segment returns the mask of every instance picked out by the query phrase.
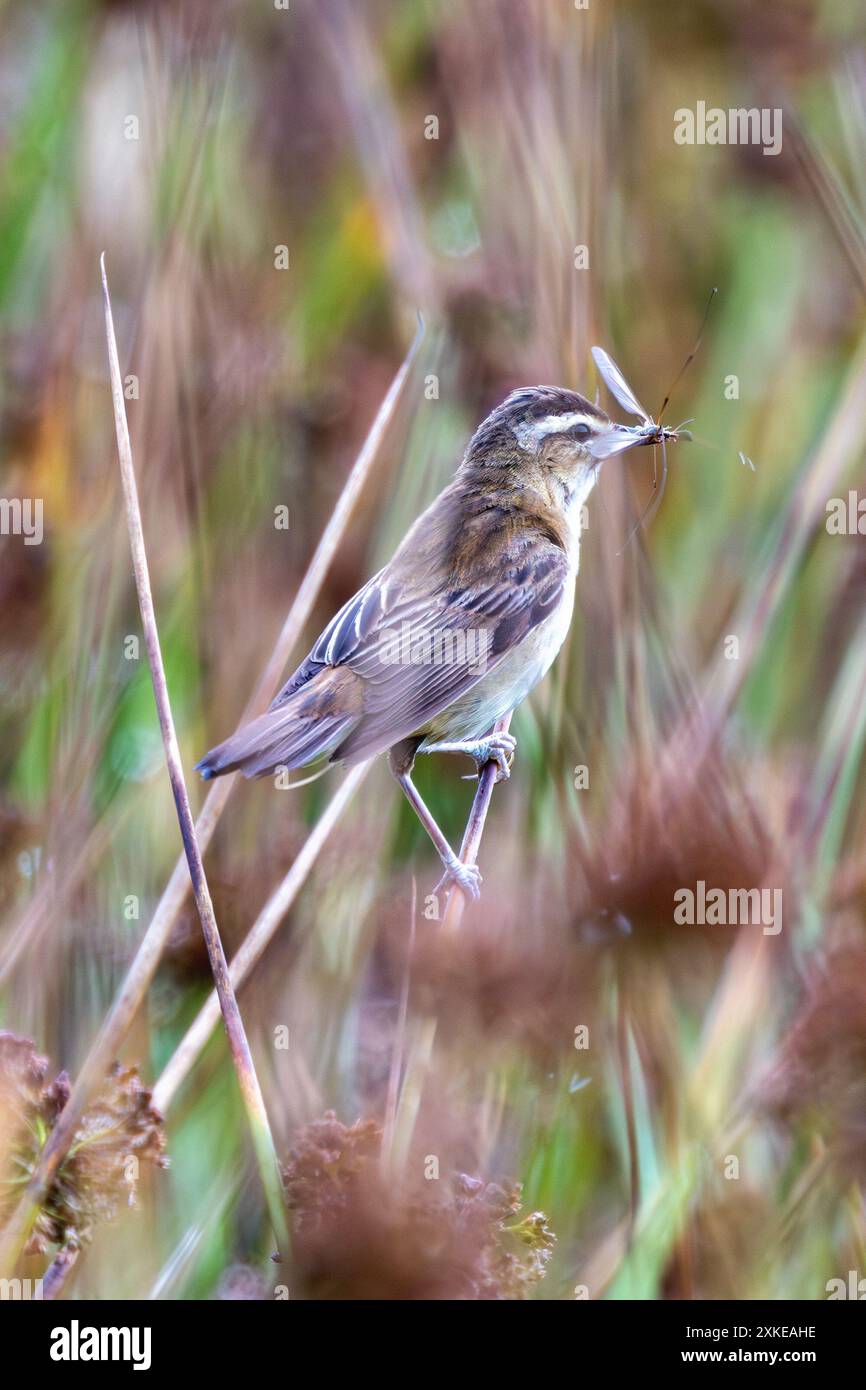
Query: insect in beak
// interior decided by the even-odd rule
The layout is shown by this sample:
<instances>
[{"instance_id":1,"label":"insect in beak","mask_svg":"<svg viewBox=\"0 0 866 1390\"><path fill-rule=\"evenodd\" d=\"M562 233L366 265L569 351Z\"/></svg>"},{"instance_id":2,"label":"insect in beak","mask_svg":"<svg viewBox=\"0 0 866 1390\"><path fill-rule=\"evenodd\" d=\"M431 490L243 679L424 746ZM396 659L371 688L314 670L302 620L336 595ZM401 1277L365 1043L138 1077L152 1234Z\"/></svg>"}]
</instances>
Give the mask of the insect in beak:
<instances>
[{"instance_id":1,"label":"insect in beak","mask_svg":"<svg viewBox=\"0 0 866 1390\"><path fill-rule=\"evenodd\" d=\"M660 486L654 470L654 498L644 515L653 514L660 501L667 481L667 464L666 441L691 440L691 433L683 427L691 421L684 421L682 425L672 428L661 423L661 417L670 395L665 400L658 420L654 420L636 398L619 367L602 348L595 346L591 352L600 374L608 388L623 408L640 418L642 424L630 426L618 426L598 439L597 444L602 451L600 457L607 457L635 446L661 445L662 459L662 472Z\"/></svg>"},{"instance_id":2,"label":"insect in beak","mask_svg":"<svg viewBox=\"0 0 866 1390\"><path fill-rule=\"evenodd\" d=\"M634 445L661 444L662 470L660 488L657 473L655 450L653 489L655 495L636 524L635 529L648 517L653 515L658 506L665 488L667 477L666 441L692 440L692 433L683 427L692 422L688 419L675 428L664 426L661 421L675 387L698 351L710 309L717 291L714 287L708 298L697 340L662 404L657 420L652 418L638 400L618 366L604 349L594 345L591 351L598 371L611 393L627 412L640 418L641 425L628 427L618 426L617 431L623 442L613 445L604 456L621 451ZM631 436L630 443L624 438L626 434ZM603 435L602 442L608 437Z\"/></svg>"},{"instance_id":3,"label":"insect in beak","mask_svg":"<svg viewBox=\"0 0 866 1390\"><path fill-rule=\"evenodd\" d=\"M638 437L634 440L637 445L653 445L667 441L675 442L680 441L692 441L693 437L691 432L684 427L689 421L675 427L664 426L649 420L645 426L633 427Z\"/></svg>"},{"instance_id":4,"label":"insect in beak","mask_svg":"<svg viewBox=\"0 0 866 1390\"><path fill-rule=\"evenodd\" d=\"M622 425L613 423L610 429L595 436L588 444L588 450L595 461L600 464L604 460L639 445L653 441L645 436L642 427Z\"/></svg>"}]
</instances>

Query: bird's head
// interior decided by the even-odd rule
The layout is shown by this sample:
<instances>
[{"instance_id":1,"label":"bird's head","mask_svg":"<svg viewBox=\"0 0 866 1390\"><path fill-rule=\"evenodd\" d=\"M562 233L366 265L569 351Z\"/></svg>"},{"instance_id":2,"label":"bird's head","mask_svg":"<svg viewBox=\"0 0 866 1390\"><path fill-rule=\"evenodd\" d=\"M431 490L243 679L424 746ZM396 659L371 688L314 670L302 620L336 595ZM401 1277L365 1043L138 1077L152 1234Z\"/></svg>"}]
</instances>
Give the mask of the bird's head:
<instances>
[{"instance_id":1,"label":"bird's head","mask_svg":"<svg viewBox=\"0 0 866 1390\"><path fill-rule=\"evenodd\" d=\"M598 407L579 394L561 387L537 386L516 389L484 420L470 441L464 464L471 468L504 466L531 477L540 475L558 483L570 497L585 498L593 486L604 459L644 441L636 428L615 423Z\"/></svg>"}]
</instances>

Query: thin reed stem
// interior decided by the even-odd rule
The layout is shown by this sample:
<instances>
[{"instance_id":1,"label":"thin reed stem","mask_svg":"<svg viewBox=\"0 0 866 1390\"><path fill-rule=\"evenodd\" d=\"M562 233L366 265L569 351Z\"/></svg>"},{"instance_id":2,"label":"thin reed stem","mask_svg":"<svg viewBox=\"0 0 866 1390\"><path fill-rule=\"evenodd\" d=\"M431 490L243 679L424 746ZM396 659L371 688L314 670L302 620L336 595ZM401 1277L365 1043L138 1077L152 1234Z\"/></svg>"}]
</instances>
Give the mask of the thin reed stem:
<instances>
[{"instance_id":1,"label":"thin reed stem","mask_svg":"<svg viewBox=\"0 0 866 1390\"><path fill-rule=\"evenodd\" d=\"M103 254L101 262L108 349L118 451L137 594L168 773L192 887L231 1054L249 1124L275 1237L282 1252L288 1250L288 1237L278 1160L262 1093L235 993L231 984L188 796L166 678L151 586L109 291Z\"/></svg>"},{"instance_id":2,"label":"thin reed stem","mask_svg":"<svg viewBox=\"0 0 866 1390\"><path fill-rule=\"evenodd\" d=\"M89 1100L103 1080L145 998L174 925L186 899L190 881L184 857L180 855L148 927L110 1009L78 1073L65 1106L46 1143L37 1166L0 1239L0 1272L14 1264L36 1215L65 1156ZM378 410L292 604L267 665L243 714L246 718L258 712L275 692L281 673L311 613L322 584L376 460L399 401L425 331L420 321L417 333ZM213 836L237 778L233 775L212 783L195 827L198 844L204 854ZM331 828L335 821L328 807L320 820ZM296 875L295 892L304 880ZM307 873L314 856L307 861Z\"/></svg>"}]
</instances>

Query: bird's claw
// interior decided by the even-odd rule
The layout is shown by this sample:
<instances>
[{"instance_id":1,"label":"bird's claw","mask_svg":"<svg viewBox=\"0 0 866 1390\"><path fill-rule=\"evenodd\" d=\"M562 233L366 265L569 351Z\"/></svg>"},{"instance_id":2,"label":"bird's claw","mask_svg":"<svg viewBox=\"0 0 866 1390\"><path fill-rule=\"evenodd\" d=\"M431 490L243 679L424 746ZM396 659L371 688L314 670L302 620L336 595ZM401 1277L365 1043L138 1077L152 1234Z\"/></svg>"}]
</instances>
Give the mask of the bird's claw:
<instances>
[{"instance_id":1,"label":"bird's claw","mask_svg":"<svg viewBox=\"0 0 866 1390\"><path fill-rule=\"evenodd\" d=\"M445 872L434 889L435 896L447 885L454 884L463 892L465 896L474 900L479 900L482 881L482 876L476 864L465 864L454 855L452 860L446 865Z\"/></svg>"},{"instance_id":2,"label":"bird's claw","mask_svg":"<svg viewBox=\"0 0 866 1390\"><path fill-rule=\"evenodd\" d=\"M476 773L465 776L462 780L477 780L485 766L491 761L496 763L497 767L495 782L498 783L509 779L511 766L516 750L516 737L506 732L495 732L473 745L470 754L476 762Z\"/></svg>"}]
</instances>

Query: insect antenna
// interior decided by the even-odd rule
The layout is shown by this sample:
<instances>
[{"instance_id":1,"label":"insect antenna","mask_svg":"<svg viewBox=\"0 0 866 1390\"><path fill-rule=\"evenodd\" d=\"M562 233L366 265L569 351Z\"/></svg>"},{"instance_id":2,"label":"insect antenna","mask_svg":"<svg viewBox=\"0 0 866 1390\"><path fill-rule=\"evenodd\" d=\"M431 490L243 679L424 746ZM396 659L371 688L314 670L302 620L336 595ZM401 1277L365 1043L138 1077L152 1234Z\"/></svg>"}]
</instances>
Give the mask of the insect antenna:
<instances>
[{"instance_id":1,"label":"insect antenna","mask_svg":"<svg viewBox=\"0 0 866 1390\"><path fill-rule=\"evenodd\" d=\"M657 417L657 423L661 423L664 412L668 405L675 389L690 364L698 352L702 340L713 299L718 292L718 287L713 287L707 301L698 335L693 348L685 360L665 397Z\"/></svg>"},{"instance_id":2,"label":"insect antenna","mask_svg":"<svg viewBox=\"0 0 866 1390\"><path fill-rule=\"evenodd\" d=\"M646 424L655 424L657 432L654 439L661 445L662 457L662 469L660 485L658 474L656 443L653 444L653 493L631 530L620 554L626 549L645 522L653 518L660 504L666 488L668 469L666 449L667 432L661 427L663 415L680 380L700 348L712 303L719 287L713 287L708 297L698 334L694 345L684 362L665 397L655 421L645 420ZM684 437L693 438L684 428L692 420L685 420L670 434L675 438L683 431ZM602 368L607 361L606 353L601 352L599 362L599 350L593 348L593 355L598 366ZM628 407L605 373L605 379L609 387L621 402ZM626 385L630 397L632 393Z\"/></svg>"}]
</instances>

